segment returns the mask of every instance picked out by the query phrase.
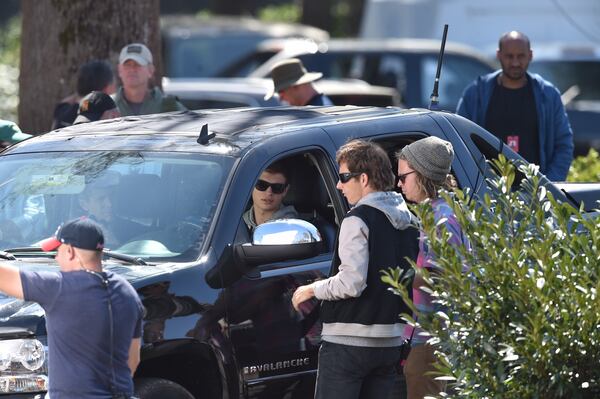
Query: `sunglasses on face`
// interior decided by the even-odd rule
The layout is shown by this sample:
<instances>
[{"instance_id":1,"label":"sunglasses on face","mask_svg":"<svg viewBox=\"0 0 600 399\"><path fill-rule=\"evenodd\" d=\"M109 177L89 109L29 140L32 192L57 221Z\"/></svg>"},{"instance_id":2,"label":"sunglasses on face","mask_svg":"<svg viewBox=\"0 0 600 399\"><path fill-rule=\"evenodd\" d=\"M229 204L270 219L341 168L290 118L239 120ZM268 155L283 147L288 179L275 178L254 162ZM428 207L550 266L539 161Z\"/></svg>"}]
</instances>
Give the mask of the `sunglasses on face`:
<instances>
[{"instance_id":1,"label":"sunglasses on face","mask_svg":"<svg viewBox=\"0 0 600 399\"><path fill-rule=\"evenodd\" d=\"M285 190L288 184L284 183L272 183L262 180L259 179L255 184L255 188L259 191L266 191L270 186L272 191L275 194L282 194Z\"/></svg>"},{"instance_id":2,"label":"sunglasses on face","mask_svg":"<svg viewBox=\"0 0 600 399\"><path fill-rule=\"evenodd\" d=\"M344 173L339 173L339 181L343 184L347 183L351 179L358 176L362 174L362 172L346 172Z\"/></svg>"},{"instance_id":3,"label":"sunglasses on face","mask_svg":"<svg viewBox=\"0 0 600 399\"><path fill-rule=\"evenodd\" d=\"M400 174L397 176L399 181L403 184L404 184L407 176L413 173L415 173L415 171L411 171L403 174Z\"/></svg>"}]
</instances>

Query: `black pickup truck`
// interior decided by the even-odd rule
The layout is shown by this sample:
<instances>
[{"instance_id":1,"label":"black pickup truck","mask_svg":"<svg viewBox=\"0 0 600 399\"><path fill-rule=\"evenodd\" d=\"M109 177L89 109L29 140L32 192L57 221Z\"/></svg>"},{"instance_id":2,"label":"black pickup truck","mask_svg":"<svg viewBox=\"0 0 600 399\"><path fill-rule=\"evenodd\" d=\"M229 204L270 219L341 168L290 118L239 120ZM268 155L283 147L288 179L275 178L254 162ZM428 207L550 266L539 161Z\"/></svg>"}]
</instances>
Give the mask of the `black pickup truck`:
<instances>
[{"instance_id":1,"label":"black pickup truck","mask_svg":"<svg viewBox=\"0 0 600 399\"><path fill-rule=\"evenodd\" d=\"M124 118L74 126L29 139L0 153L0 245L2 262L34 270L57 270L52 254L41 252L38 241L53 234L58 223L90 212L103 217L108 248L104 266L128 279L142 298L145 309L141 363L135 375L136 391L141 398L312 398L320 337L317 302L309 302L297 313L290 304L295 287L328 275L337 228L349 205L335 187L337 180L336 150L350 138L365 138L381 144L391 156L402 146L430 134L451 141L457 154L451 169L460 185L479 197L487 191L486 179L491 173L487 161L501 153L512 159L519 157L484 129L454 114L417 109L342 107L277 107L176 113ZM43 392L47 386L46 333L43 310L36 304L0 296L0 396L27 398ZM241 217L251 204L251 192L262 171L275 160L284 160L291 166L290 188L284 202L295 206L302 220L267 225L251 237ZM592 212L600 195L600 184L578 185L554 184L544 179L546 186L557 198ZM95 207L89 204L91 195L97 195Z\"/></svg>"}]
</instances>

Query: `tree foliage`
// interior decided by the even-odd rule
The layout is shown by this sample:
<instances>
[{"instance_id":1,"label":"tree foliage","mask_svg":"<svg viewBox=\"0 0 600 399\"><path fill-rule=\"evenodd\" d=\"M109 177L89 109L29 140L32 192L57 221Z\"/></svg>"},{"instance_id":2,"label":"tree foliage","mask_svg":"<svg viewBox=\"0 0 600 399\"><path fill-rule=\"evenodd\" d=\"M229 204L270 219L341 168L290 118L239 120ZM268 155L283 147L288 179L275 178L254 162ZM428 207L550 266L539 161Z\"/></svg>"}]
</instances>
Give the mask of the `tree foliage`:
<instances>
[{"instance_id":1,"label":"tree foliage","mask_svg":"<svg viewBox=\"0 0 600 399\"><path fill-rule=\"evenodd\" d=\"M490 191L481 202L471 201L462 191L457 191L455 199L443 194L451 205L472 246L472 250L458 249L448 243L448 232L434 222L432 208L427 204L416 205L413 209L420 219L430 247L435 253L441 272L434 275L417 269L431 285L434 300L445 311L419 316L418 322L429 332L440 353L439 374L452 382L453 388L447 396L461 398L583 398L600 397L600 301L598 297L600 266L599 254L600 234L600 218L587 217L569 204L559 202L540 183L533 166L518 166L526 178L516 185L518 173L512 165L502 157L493 163L498 171L497 177L489 181ZM383 276L396 293L408 298L395 270Z\"/></svg>"}]
</instances>

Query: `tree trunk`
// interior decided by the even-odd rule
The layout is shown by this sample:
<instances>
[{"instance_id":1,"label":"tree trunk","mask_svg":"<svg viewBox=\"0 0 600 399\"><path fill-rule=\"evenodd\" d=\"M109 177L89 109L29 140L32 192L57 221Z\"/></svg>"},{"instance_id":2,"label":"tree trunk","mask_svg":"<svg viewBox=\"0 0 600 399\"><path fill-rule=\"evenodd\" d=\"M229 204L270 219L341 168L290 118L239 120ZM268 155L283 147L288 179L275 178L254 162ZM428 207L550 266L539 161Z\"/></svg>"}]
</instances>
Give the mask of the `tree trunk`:
<instances>
[{"instance_id":1,"label":"tree trunk","mask_svg":"<svg viewBox=\"0 0 600 399\"><path fill-rule=\"evenodd\" d=\"M23 131L36 134L48 131L51 125L53 109L62 98L76 90L77 70L81 64L94 59L106 59L116 66L121 48L130 42L141 42L146 44L152 51L157 72L156 81L160 82L162 67L161 63L159 19L159 0L106 0L102 1L84 0L46 0L42 1L30 0L22 0L22 29L19 92L20 101L18 109L20 127Z\"/></svg>"}]
</instances>

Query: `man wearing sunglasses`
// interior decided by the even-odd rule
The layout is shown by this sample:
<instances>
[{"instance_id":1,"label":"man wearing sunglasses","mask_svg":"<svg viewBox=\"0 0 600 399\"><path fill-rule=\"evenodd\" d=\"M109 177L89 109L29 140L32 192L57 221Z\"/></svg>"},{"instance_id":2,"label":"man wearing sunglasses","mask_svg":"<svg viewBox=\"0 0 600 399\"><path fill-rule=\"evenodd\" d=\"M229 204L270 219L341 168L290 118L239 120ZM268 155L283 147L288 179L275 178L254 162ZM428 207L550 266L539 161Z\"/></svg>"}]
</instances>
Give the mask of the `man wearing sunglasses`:
<instances>
[{"instance_id":1,"label":"man wearing sunglasses","mask_svg":"<svg viewBox=\"0 0 600 399\"><path fill-rule=\"evenodd\" d=\"M321 300L322 342L319 354L317 380L315 398L349 397L362 399L387 397L394 383L395 365L399 362L402 346L410 336L410 328L398 316L409 309L400 297L393 294L381 279L381 271L397 267L405 271L412 270L406 258L415 260L418 252L418 234L413 225L414 220L401 194L391 191L394 181L390 159L382 148L371 142L353 140L341 147L336 156L339 167L339 180L337 187L347 199L352 208L343 219L338 236L338 247L334 256L331 277L298 288L293 295L292 304L298 310L300 304L313 297Z\"/></svg>"},{"instance_id":2,"label":"man wearing sunglasses","mask_svg":"<svg viewBox=\"0 0 600 399\"><path fill-rule=\"evenodd\" d=\"M243 219L251 234L257 226L269 220L281 219L298 218L298 214L296 210L293 206L284 206L282 202L288 191L289 186L287 170L281 162L276 162L269 166L261 175L257 181L253 190L252 197L253 204L251 208L243 214Z\"/></svg>"}]
</instances>

